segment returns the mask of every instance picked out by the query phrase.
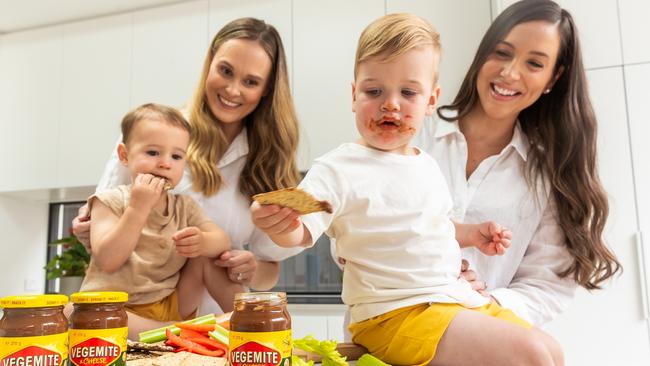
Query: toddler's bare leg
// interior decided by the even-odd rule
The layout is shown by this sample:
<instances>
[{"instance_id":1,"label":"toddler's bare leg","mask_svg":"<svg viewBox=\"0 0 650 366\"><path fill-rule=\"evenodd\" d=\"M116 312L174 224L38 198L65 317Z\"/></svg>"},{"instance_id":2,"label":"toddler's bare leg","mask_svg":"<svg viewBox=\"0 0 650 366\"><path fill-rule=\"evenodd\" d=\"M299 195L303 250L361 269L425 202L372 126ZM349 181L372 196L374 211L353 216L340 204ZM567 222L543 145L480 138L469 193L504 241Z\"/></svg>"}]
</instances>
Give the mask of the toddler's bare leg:
<instances>
[{"instance_id":1,"label":"toddler's bare leg","mask_svg":"<svg viewBox=\"0 0 650 366\"><path fill-rule=\"evenodd\" d=\"M226 269L215 265L211 259L203 257L196 257L188 260L185 266L183 267L177 287L177 291L179 296L179 311L181 316L185 317L189 315L197 309L201 302L205 288L210 295L218 304L224 312L233 311L234 294L245 291L242 285L230 281L227 276Z\"/></svg>"},{"instance_id":2,"label":"toddler's bare leg","mask_svg":"<svg viewBox=\"0 0 650 366\"><path fill-rule=\"evenodd\" d=\"M131 312L127 311L128 317L128 339L136 341L140 340L139 339L139 333L146 331L163 327L174 324L174 322L163 322L151 319L145 318Z\"/></svg>"},{"instance_id":3,"label":"toddler's bare leg","mask_svg":"<svg viewBox=\"0 0 650 366\"><path fill-rule=\"evenodd\" d=\"M529 330L496 318L471 310L463 310L457 314L448 327L439 344L434 358L430 365L464 365L505 366L511 365L550 366L563 366L563 356L558 344L549 336L534 328Z\"/></svg>"}]
</instances>

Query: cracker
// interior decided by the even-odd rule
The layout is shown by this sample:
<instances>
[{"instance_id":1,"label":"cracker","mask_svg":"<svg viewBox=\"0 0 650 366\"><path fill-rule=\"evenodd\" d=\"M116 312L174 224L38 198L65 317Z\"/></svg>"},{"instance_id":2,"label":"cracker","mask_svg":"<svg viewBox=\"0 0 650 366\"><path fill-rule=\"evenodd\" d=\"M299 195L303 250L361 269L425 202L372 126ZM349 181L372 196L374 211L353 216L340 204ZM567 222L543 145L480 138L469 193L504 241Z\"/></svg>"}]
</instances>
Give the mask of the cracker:
<instances>
[{"instance_id":1,"label":"cracker","mask_svg":"<svg viewBox=\"0 0 650 366\"><path fill-rule=\"evenodd\" d=\"M259 194L253 196L252 199L262 204L273 204L290 208L298 212L302 215L320 211L324 211L328 213L332 213L332 205L326 201L319 201L310 194L298 188L293 187Z\"/></svg>"}]
</instances>

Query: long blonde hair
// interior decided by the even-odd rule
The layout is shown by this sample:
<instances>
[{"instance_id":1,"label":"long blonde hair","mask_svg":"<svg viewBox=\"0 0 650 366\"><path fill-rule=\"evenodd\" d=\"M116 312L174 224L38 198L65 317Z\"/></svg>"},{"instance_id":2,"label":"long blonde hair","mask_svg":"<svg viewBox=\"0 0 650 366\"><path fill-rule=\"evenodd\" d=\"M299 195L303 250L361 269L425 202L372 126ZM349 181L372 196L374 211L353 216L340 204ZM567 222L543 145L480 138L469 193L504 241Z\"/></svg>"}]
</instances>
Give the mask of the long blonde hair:
<instances>
[{"instance_id":1,"label":"long blonde hair","mask_svg":"<svg viewBox=\"0 0 650 366\"><path fill-rule=\"evenodd\" d=\"M215 195L223 184L223 178L216 164L227 151L228 142L216 118L207 106L205 85L214 55L222 44L231 39L244 39L258 42L266 52L273 63L265 93L255 110L245 117L244 124L247 128L249 151L239 182L239 189L245 196L296 185L300 179L295 160L298 143L299 129L288 81L286 59L282 42L277 30L263 21L252 18L242 18L233 21L224 26L215 36L205 58L202 74L189 107L189 122L193 126L188 154L188 163L193 179L193 189L207 196Z\"/></svg>"}]
</instances>

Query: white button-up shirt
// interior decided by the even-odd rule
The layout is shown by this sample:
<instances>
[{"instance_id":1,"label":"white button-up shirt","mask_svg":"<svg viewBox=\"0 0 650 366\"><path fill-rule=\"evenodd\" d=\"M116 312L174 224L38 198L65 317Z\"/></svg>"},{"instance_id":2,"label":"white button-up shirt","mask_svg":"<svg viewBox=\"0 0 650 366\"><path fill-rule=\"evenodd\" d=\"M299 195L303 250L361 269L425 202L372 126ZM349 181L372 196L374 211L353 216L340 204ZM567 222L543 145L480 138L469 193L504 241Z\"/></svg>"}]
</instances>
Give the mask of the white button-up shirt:
<instances>
[{"instance_id":1,"label":"white button-up shirt","mask_svg":"<svg viewBox=\"0 0 650 366\"><path fill-rule=\"evenodd\" d=\"M258 260L269 261L280 261L299 253L304 248L282 248L277 245L265 234L253 225L249 208L251 200L240 192L238 184L249 150L246 129L244 128L232 142L224 155L217 164L224 181L221 188L215 195L208 197L192 189L192 179L188 168L186 166L182 180L174 189L173 193L189 195L201 206L209 218L226 232L230 237L233 249L244 249L244 245L248 244L250 250ZM116 151L115 150L108 162L96 190L99 191L122 184L128 184L130 180L128 169L120 164ZM219 311L215 308L215 303L206 292L201 310L202 313Z\"/></svg>"},{"instance_id":2,"label":"white button-up shirt","mask_svg":"<svg viewBox=\"0 0 650 366\"><path fill-rule=\"evenodd\" d=\"M437 161L447 181L454 203L452 219L458 222L475 223L494 221L513 232L511 246L503 256L486 256L473 248L463 249L463 257L470 262L470 268L477 272L478 279L486 282L488 291L502 306L512 309L516 314L537 326L549 321L566 309L573 297L577 285L571 276L561 279L555 274L569 267L572 259L565 245L565 237L557 222L556 207L541 181L535 190L530 189L524 177L529 142L517 123L511 142L498 154L484 159L467 180L466 169L468 154L467 142L456 122L452 123L436 119L427 119L420 134L416 137L415 144L433 156Z\"/></svg>"}]
</instances>

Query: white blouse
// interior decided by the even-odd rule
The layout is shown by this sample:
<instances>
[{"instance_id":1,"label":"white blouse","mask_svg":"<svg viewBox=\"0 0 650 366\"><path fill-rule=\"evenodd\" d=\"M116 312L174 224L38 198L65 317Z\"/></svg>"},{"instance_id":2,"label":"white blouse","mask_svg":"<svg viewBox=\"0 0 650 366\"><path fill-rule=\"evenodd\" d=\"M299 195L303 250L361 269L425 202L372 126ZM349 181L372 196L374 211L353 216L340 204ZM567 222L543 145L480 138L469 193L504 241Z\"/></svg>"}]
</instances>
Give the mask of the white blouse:
<instances>
[{"instance_id":1,"label":"white blouse","mask_svg":"<svg viewBox=\"0 0 650 366\"><path fill-rule=\"evenodd\" d=\"M478 223L491 220L514 232L511 246L503 256L486 256L473 248L463 249L463 257L470 262L470 268L477 272L478 279L486 282L488 291L503 306L511 309L518 315L536 325L541 325L551 320L566 309L573 298L577 285L571 276L561 279L555 274L569 267L572 259L565 245L565 237L557 221L556 207L543 183L538 184L536 195L528 186L523 174L529 145L528 140L517 123L511 142L497 155L491 156L482 161L470 177L466 180L467 142L456 122L452 123L440 120L427 119L422 130L413 142L436 159L447 181L454 203L451 219L465 223Z\"/></svg>"},{"instance_id":2,"label":"white blouse","mask_svg":"<svg viewBox=\"0 0 650 366\"><path fill-rule=\"evenodd\" d=\"M238 183L249 151L246 129L244 128L235 138L217 165L224 180L223 184L217 194L207 197L192 189L192 180L189 168L185 169L181 182L174 188L173 193L189 195L200 205L211 220L228 233L230 237L233 249L243 249L246 244L249 250L255 255L256 259L266 261L281 261L299 253L304 248L283 248L277 245L265 234L254 226L249 209L250 200L239 191ZM96 190L99 191L122 184L128 184L130 180L128 170L120 163L115 149L108 161ZM217 311L214 307L215 303L206 292L201 310L202 313L213 311Z\"/></svg>"}]
</instances>

